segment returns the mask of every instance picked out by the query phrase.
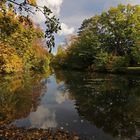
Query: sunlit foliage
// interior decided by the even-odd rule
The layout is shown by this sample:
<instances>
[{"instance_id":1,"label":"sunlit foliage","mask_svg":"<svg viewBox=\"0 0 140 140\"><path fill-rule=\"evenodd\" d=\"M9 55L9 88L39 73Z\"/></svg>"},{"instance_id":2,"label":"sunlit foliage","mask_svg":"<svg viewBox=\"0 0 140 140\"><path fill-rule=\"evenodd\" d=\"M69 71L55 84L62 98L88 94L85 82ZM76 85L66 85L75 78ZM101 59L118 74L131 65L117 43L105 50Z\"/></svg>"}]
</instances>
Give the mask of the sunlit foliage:
<instances>
[{"instance_id":1,"label":"sunlit foliage","mask_svg":"<svg viewBox=\"0 0 140 140\"><path fill-rule=\"evenodd\" d=\"M35 15L38 12L42 13L42 16L43 14L45 19L44 23L46 26L46 28L44 36L46 38L46 42L47 46L49 49L49 51L51 51L55 44L54 43L54 34L57 33L58 30L60 30L59 19L58 19L53 15L51 10L47 7L45 5L43 6L37 5L37 0L19 0L21 1L17 0L1 0L0 3L0 8L3 13L5 13L7 11L7 7L11 7L9 8L13 9L14 13L18 13L19 15L23 16L23 15L27 17L25 18L28 18Z\"/></svg>"},{"instance_id":2,"label":"sunlit foliage","mask_svg":"<svg viewBox=\"0 0 140 140\"><path fill-rule=\"evenodd\" d=\"M84 69L90 67L94 69L103 70L115 71L120 68L125 67L131 67L140 66L140 43L139 45L140 39L140 6L133 6L129 4L125 6L120 4L118 7L114 7L110 8L107 12L104 12L99 15L96 15L89 19L84 20L79 30L78 34L77 41L68 46L65 52L67 56L64 61L63 56L64 52L63 51L62 56L59 55L58 63L59 65L60 59L62 57L65 65L65 67L70 68L75 68ZM54 62L57 62L57 60L58 54L54 60ZM64 67L63 63L61 66Z\"/></svg>"},{"instance_id":3,"label":"sunlit foliage","mask_svg":"<svg viewBox=\"0 0 140 140\"><path fill-rule=\"evenodd\" d=\"M22 59L18 56L15 49L7 46L1 43L0 44L0 73L4 73L4 72L8 73L22 71L23 67Z\"/></svg>"},{"instance_id":4,"label":"sunlit foliage","mask_svg":"<svg viewBox=\"0 0 140 140\"><path fill-rule=\"evenodd\" d=\"M2 11L0 13L0 26L1 30L0 43L0 72L6 73L10 73L20 71L38 70L42 71L44 68L44 66L48 65L49 58L49 54L47 48L45 50L44 35L41 29L36 25L28 18L23 16L18 15L14 12L12 7L8 7L10 8L6 8L6 12Z\"/></svg>"},{"instance_id":5,"label":"sunlit foliage","mask_svg":"<svg viewBox=\"0 0 140 140\"><path fill-rule=\"evenodd\" d=\"M0 75L0 116L0 125L6 125L10 123L16 119L23 117L25 117L30 114L31 109L34 110L36 110L37 106L37 101L40 99L38 99L41 94L43 85L44 84L39 81L42 79L42 75L40 75L34 74L34 77L26 73L25 75L19 73L16 75L6 75L4 76Z\"/></svg>"}]
</instances>

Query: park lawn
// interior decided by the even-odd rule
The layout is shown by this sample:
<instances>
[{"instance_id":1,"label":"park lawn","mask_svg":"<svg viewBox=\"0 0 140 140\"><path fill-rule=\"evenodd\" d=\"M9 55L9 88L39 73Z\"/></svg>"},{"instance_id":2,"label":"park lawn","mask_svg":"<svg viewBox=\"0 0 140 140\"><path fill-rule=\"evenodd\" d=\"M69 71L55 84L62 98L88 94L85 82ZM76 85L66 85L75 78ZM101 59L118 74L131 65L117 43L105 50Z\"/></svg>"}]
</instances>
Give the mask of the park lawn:
<instances>
[{"instance_id":1,"label":"park lawn","mask_svg":"<svg viewBox=\"0 0 140 140\"><path fill-rule=\"evenodd\" d=\"M126 70L127 73L135 73L133 74L137 73L135 74L140 74L140 67L127 67Z\"/></svg>"}]
</instances>

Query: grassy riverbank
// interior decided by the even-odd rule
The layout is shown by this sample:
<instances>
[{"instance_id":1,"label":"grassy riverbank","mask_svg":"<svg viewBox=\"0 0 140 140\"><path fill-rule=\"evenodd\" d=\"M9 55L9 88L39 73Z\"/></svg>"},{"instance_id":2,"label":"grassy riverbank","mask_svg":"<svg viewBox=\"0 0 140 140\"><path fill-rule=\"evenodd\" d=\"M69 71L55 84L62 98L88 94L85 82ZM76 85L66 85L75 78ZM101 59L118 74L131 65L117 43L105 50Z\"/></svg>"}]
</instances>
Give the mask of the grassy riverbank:
<instances>
[{"instance_id":1,"label":"grassy riverbank","mask_svg":"<svg viewBox=\"0 0 140 140\"><path fill-rule=\"evenodd\" d=\"M102 70L104 69L90 69L90 71L92 71L106 73L120 74L140 74L140 67L121 67L114 70L110 69Z\"/></svg>"},{"instance_id":2,"label":"grassy riverbank","mask_svg":"<svg viewBox=\"0 0 140 140\"><path fill-rule=\"evenodd\" d=\"M126 70L126 73L130 73L135 74L135 73L140 74L140 67L128 67L124 70Z\"/></svg>"}]
</instances>

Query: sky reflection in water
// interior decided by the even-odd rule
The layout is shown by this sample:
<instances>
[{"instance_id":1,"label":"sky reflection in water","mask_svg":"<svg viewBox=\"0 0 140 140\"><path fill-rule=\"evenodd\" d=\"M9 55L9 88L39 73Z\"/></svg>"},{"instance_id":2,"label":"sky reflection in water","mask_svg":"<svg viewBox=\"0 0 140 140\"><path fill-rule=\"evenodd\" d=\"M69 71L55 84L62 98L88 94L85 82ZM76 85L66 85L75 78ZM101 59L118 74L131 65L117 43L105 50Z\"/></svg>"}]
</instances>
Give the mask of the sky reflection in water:
<instances>
[{"instance_id":1,"label":"sky reflection in water","mask_svg":"<svg viewBox=\"0 0 140 140\"><path fill-rule=\"evenodd\" d=\"M75 132L81 136L85 137L89 140L114 140L123 139L130 140L139 138L140 131L138 121L136 123L135 118L140 119L139 113L139 109L140 101L135 99L140 98L139 92L138 85L133 83L134 81L139 84L139 78L135 80L130 78L126 79L120 76L116 77L108 76L95 76L95 79L88 77L86 80L87 75L84 76L83 73L71 74L69 73L63 77L60 72L55 75L51 75L48 79L41 80L45 83L45 88L43 88L38 107L37 107L36 111L31 111L28 117L16 120L12 123L18 126L41 128L45 129L50 128L59 128L65 130L69 132ZM127 86L132 83L133 89L133 93L131 93L131 88ZM126 98L126 94L128 94L129 99ZM129 103L132 107L129 110ZM136 111L132 108L137 107ZM117 117L112 118L114 114ZM134 116L131 115L135 112ZM124 112L120 112L123 110L124 108ZM130 100L130 103L127 101ZM126 109L128 106L128 110ZM134 110L134 112L130 111ZM135 126L135 128L132 127Z\"/></svg>"}]
</instances>

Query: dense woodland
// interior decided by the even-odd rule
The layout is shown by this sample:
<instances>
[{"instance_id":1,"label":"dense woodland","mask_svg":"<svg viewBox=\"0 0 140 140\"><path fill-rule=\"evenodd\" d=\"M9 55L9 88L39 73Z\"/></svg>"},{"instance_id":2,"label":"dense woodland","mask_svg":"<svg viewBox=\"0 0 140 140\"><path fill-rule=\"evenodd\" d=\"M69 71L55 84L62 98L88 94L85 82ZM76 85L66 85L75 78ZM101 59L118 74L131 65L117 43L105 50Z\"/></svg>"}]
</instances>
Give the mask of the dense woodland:
<instances>
[{"instance_id":1,"label":"dense woodland","mask_svg":"<svg viewBox=\"0 0 140 140\"><path fill-rule=\"evenodd\" d=\"M59 21L46 6L41 7L36 4L36 0L0 0L0 139L42 139L75 140L79 140L79 137L75 135L78 131L80 137L96 139L108 139L112 140L117 139L131 139L135 140L140 138L140 75L126 75L117 73L133 73L140 74L140 6L124 5L121 4L116 7L112 7L108 10L83 21L77 35L72 35L70 40L64 45L58 46L58 50L56 55L51 54L51 50L55 46L54 35L60 28ZM38 11L42 12L46 20L44 24L47 30L42 30L40 26L34 23L30 15L34 15ZM52 131L58 129L58 131Z\"/></svg>"},{"instance_id":2,"label":"dense woodland","mask_svg":"<svg viewBox=\"0 0 140 140\"><path fill-rule=\"evenodd\" d=\"M139 71L140 61L140 6L133 6L129 4L127 5L118 5L118 7L112 7L107 11L100 14L84 20L77 34L65 48L61 44L58 48L57 56L56 54L50 64L54 67L64 68L71 69L78 69L83 70L88 69L98 71L106 71L113 72L117 71L134 70L134 69ZM27 12L27 16L24 16L24 14L18 14L15 10L14 4L8 3L7 5L5 0L1 3L0 22L1 31L0 42L0 73L8 73L28 71L32 70L36 70L41 71L46 69L50 62L53 56L49 53L54 45L54 37L53 32L57 32L60 28L58 23L55 17L52 17L52 19L46 19L46 27L45 36L43 32L39 26L33 23L28 14L31 12L28 5L36 7L37 9L35 1L29 2L27 6L24 2L22 6L29 8L23 10ZM46 17L52 12L44 7L44 16L46 13Z\"/></svg>"},{"instance_id":3,"label":"dense woodland","mask_svg":"<svg viewBox=\"0 0 140 140\"><path fill-rule=\"evenodd\" d=\"M49 64L50 58L51 58L51 54L49 52L54 45L54 37L53 33L57 31L59 27L57 19L53 16L52 18L50 15L52 12L46 7L38 7L35 0L29 1L24 0L20 4L18 1L6 0L2 0L0 3L0 29L1 33L0 40L0 73L6 73L25 72L33 70L34 71L44 71ZM46 29L45 34L42 30L42 29L31 20L30 15L33 14L33 16L37 10L38 12L38 10L42 12L46 18Z\"/></svg>"},{"instance_id":4,"label":"dense woodland","mask_svg":"<svg viewBox=\"0 0 140 140\"><path fill-rule=\"evenodd\" d=\"M84 20L79 30L77 37L72 40L67 46L63 48L63 46L59 46L57 55L53 58L52 65L55 67L71 69L86 69L88 68L93 70L114 72L117 71L134 70L134 69L139 71L140 61L140 6L133 6L129 4L127 5L118 5L118 7L112 7L106 12L101 13L100 15L96 15L88 19Z\"/></svg>"}]
</instances>

